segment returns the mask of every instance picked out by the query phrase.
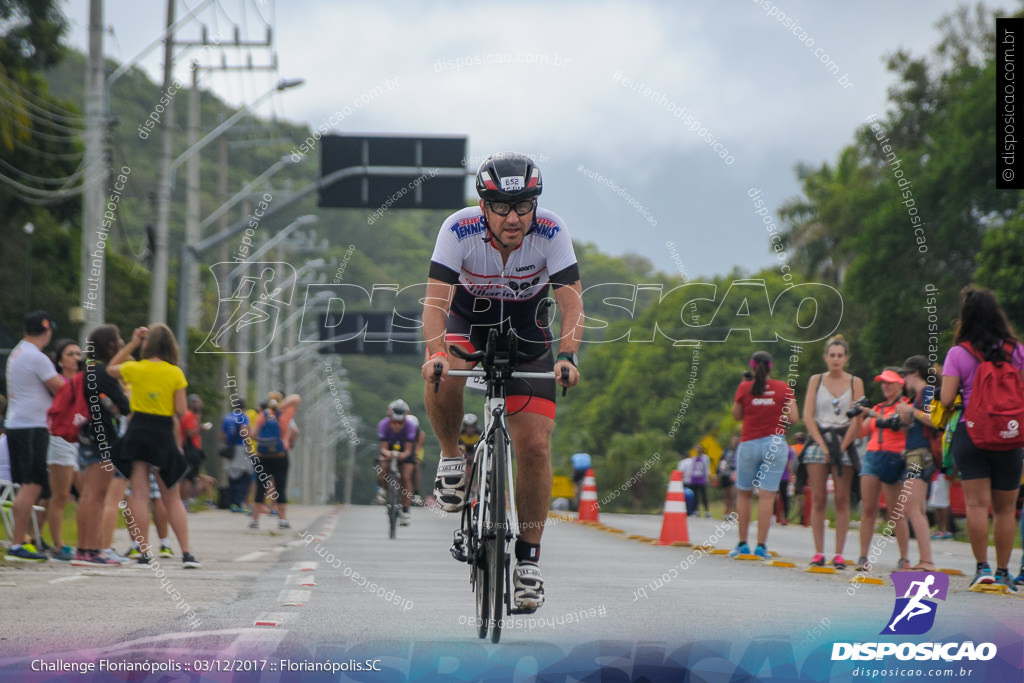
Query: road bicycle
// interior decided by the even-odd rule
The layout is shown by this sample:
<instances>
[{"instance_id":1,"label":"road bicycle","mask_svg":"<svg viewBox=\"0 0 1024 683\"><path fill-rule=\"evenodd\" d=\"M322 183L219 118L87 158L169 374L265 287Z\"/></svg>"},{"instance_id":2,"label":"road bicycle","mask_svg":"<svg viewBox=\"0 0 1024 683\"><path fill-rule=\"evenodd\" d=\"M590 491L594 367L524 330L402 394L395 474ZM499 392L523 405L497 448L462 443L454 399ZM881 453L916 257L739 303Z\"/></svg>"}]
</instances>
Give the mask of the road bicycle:
<instances>
[{"instance_id":1,"label":"road bicycle","mask_svg":"<svg viewBox=\"0 0 1024 683\"><path fill-rule=\"evenodd\" d=\"M515 486L512 474L513 454L506 419L505 387L511 379L553 379L554 372L516 372L515 366L536 359L548 349L542 348L534 355L518 352L514 331L500 337L492 327L484 349L470 353L453 344L450 349L454 356L481 364L478 370L450 370L449 375L455 377L479 377L485 380L484 426L469 473L469 496L462 512L461 527L455 531L451 554L457 561L469 563L471 590L475 593L477 633L481 640L489 636L492 643L499 643L504 613L515 614L511 601L510 546L521 535L515 503ZM441 367L435 364L435 378L439 378ZM568 371L563 369L563 377L568 380Z\"/></svg>"}]
</instances>

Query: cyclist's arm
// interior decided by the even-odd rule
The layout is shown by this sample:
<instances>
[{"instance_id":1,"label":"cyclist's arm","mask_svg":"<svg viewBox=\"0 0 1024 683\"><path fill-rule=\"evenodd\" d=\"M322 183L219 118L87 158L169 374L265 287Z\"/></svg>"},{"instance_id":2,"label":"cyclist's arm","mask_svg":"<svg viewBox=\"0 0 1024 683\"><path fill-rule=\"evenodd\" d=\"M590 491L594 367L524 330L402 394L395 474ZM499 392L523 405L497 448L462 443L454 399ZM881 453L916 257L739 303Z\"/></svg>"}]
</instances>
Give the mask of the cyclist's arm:
<instances>
[{"instance_id":1,"label":"cyclist's arm","mask_svg":"<svg viewBox=\"0 0 1024 683\"><path fill-rule=\"evenodd\" d=\"M559 352L574 353L578 351L582 339L583 327L583 315L582 292L580 280L564 285L555 285L553 289L554 296L559 309L561 324L559 343Z\"/></svg>"},{"instance_id":2,"label":"cyclist's arm","mask_svg":"<svg viewBox=\"0 0 1024 683\"><path fill-rule=\"evenodd\" d=\"M447 352L445 337L447 318L454 294L454 286L441 281L435 278L428 278L427 287L422 316L423 333L426 344L426 356L428 360L434 353ZM448 360L444 355L424 362L421 373L425 380L433 380L433 369L435 362L442 362L442 380L446 374L449 366Z\"/></svg>"},{"instance_id":3,"label":"cyclist's arm","mask_svg":"<svg viewBox=\"0 0 1024 683\"><path fill-rule=\"evenodd\" d=\"M582 324L583 316L582 293L580 281L576 280L569 284L554 287L554 296L559 309L561 320L561 326L559 344L559 353L574 353L578 350L582 337ZM571 387L576 385L579 381L579 371L570 361L557 359L554 367L556 383L561 386ZM568 379L563 384L562 373L564 368L568 369Z\"/></svg>"},{"instance_id":4,"label":"cyclist's arm","mask_svg":"<svg viewBox=\"0 0 1024 683\"><path fill-rule=\"evenodd\" d=\"M386 458L390 457L391 453L390 448L387 441L382 440L378 443L380 444L379 449L381 457Z\"/></svg>"}]
</instances>

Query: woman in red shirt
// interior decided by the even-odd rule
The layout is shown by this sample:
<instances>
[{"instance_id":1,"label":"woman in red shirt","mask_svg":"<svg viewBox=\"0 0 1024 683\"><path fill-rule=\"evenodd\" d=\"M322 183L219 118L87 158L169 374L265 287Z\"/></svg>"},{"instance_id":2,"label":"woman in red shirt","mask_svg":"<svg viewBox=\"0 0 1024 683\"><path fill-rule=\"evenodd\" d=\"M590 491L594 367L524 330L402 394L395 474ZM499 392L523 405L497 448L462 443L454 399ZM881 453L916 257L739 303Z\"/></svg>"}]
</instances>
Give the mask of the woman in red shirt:
<instances>
[{"instance_id":1,"label":"woman in red shirt","mask_svg":"<svg viewBox=\"0 0 1024 683\"><path fill-rule=\"evenodd\" d=\"M750 365L753 370L753 379L742 382L737 389L732 410L733 417L743 423L737 455L737 472L736 487L738 491L739 543L728 555L732 557L750 553L747 537L754 489L760 489L757 543L754 554L766 560L770 557L765 545L783 470L787 466L788 448L785 438L786 429L798 411L793 389L785 382L769 378L772 363L770 353L759 351L751 356Z\"/></svg>"}]
</instances>

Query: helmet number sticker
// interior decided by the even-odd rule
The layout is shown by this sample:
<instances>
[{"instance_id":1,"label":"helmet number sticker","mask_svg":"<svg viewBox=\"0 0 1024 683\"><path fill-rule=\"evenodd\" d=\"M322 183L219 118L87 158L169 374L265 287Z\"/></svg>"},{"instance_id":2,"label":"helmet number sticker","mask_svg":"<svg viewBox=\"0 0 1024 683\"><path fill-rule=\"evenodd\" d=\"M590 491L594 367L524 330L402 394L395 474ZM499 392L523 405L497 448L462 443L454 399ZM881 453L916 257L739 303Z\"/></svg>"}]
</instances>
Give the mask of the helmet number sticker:
<instances>
[{"instance_id":1,"label":"helmet number sticker","mask_svg":"<svg viewBox=\"0 0 1024 683\"><path fill-rule=\"evenodd\" d=\"M524 189L525 185L525 178L522 176L507 176L501 178L501 189L504 191L516 191Z\"/></svg>"}]
</instances>

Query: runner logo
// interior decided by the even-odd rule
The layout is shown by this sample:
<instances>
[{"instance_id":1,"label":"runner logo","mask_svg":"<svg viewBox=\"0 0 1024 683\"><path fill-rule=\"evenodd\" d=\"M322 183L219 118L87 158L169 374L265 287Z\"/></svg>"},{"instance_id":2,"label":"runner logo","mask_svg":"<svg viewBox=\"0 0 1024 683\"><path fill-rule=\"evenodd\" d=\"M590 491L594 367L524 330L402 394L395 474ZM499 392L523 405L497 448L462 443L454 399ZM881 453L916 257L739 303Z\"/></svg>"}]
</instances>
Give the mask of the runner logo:
<instances>
[{"instance_id":1,"label":"runner logo","mask_svg":"<svg viewBox=\"0 0 1024 683\"><path fill-rule=\"evenodd\" d=\"M894 609L887 625L880 633L884 635L921 635L930 630L934 623L938 604L928 598L945 601L949 585L949 576L940 572L913 573L907 572L895 572L890 575L895 590L896 598Z\"/></svg>"},{"instance_id":2,"label":"runner logo","mask_svg":"<svg viewBox=\"0 0 1024 683\"><path fill-rule=\"evenodd\" d=\"M295 286L295 269L291 264L282 262L251 262L240 266L234 263L226 264L234 268L223 281L217 281L219 291L217 316L206 338L194 353L220 353L229 351L228 342L232 334L238 335L246 330L254 340L261 324L266 334L266 341L260 348L238 351L238 353L259 353L267 349L273 340L277 325L283 311L291 305ZM209 267L216 277L221 263Z\"/></svg>"}]
</instances>

